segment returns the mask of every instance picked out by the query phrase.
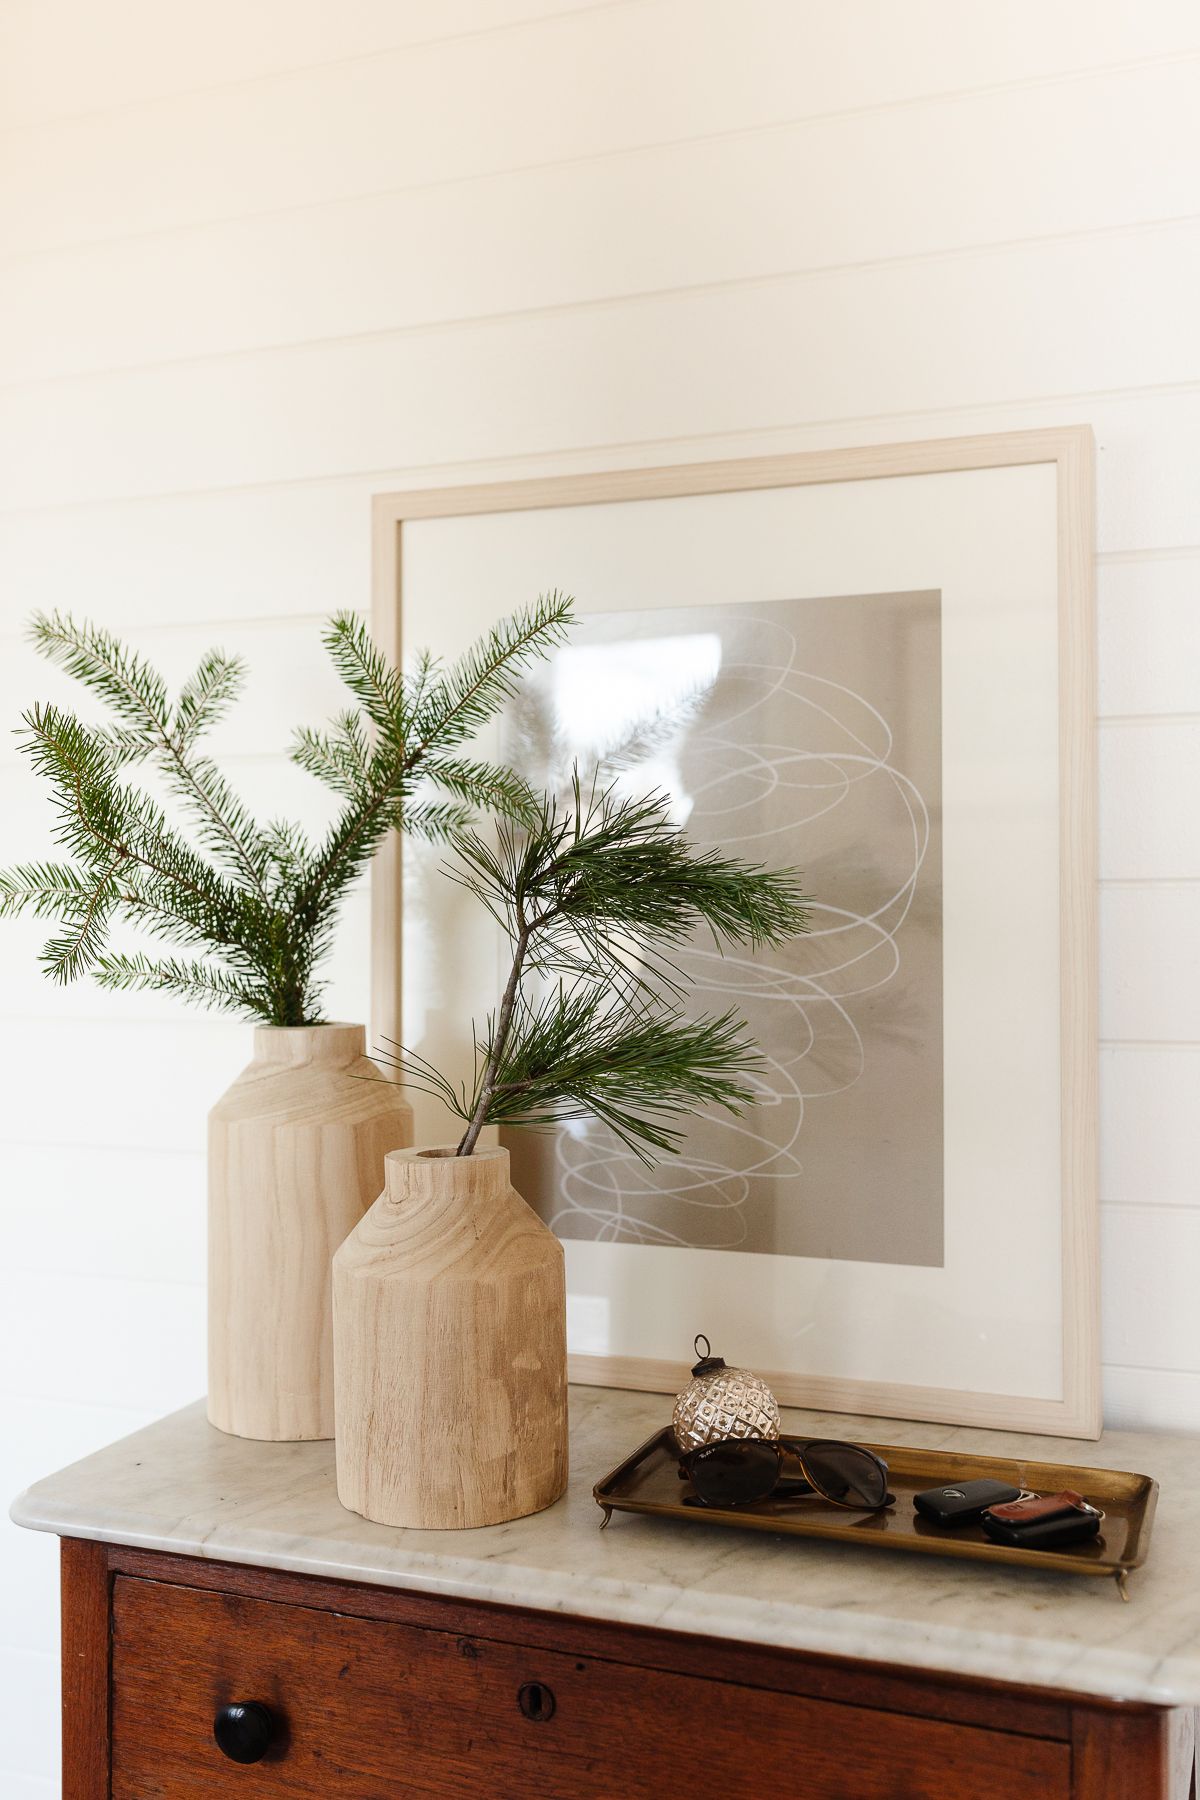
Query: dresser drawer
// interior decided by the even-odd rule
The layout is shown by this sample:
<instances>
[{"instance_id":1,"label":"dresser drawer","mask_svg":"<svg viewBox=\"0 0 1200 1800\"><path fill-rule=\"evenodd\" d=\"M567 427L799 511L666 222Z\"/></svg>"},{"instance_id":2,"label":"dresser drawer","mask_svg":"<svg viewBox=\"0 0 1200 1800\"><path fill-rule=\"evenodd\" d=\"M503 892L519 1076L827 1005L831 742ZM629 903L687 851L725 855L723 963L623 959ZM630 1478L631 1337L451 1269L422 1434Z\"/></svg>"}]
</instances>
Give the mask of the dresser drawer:
<instances>
[{"instance_id":1,"label":"dresser drawer","mask_svg":"<svg viewBox=\"0 0 1200 1800\"><path fill-rule=\"evenodd\" d=\"M317 1800L374 1800L407 1795L553 1800L725 1800L744 1794L771 1800L944 1800L948 1794L995 1800L1036 1793L1040 1800L1069 1800L1070 1752L1066 1744L722 1682L717 1651L711 1680L475 1636L471 1637L120 1576L113 1586L112 1800L219 1800L302 1796ZM213 1740L214 1715L229 1702L261 1702L278 1724L278 1736L261 1760L247 1766L228 1759Z\"/></svg>"}]
</instances>

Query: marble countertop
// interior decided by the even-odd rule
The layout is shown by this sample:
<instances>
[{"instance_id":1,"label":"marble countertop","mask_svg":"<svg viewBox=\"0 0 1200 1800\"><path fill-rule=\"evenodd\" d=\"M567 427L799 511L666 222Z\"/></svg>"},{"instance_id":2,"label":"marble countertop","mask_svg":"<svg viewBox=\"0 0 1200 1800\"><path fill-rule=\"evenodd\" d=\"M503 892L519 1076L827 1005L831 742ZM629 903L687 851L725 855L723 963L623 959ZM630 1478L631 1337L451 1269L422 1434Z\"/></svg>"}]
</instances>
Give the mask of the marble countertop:
<instances>
[{"instance_id":1,"label":"marble countertop","mask_svg":"<svg viewBox=\"0 0 1200 1800\"><path fill-rule=\"evenodd\" d=\"M547 1513L484 1530L419 1533L373 1525L342 1509L335 1494L331 1443L266 1444L228 1437L207 1424L202 1402L188 1407L37 1484L15 1502L11 1516L22 1527L168 1552L758 1643L1159 1704L1200 1705L1200 1440L1186 1435L1111 1432L1095 1443L794 1411L785 1415L787 1431L1137 1470L1157 1477L1162 1489L1148 1564L1129 1578L1130 1604L1122 1604L1114 1583L700 1526L617 1513L603 1534L591 1486L670 1416L666 1397L579 1387L572 1389L572 1477L568 1495Z\"/></svg>"}]
</instances>

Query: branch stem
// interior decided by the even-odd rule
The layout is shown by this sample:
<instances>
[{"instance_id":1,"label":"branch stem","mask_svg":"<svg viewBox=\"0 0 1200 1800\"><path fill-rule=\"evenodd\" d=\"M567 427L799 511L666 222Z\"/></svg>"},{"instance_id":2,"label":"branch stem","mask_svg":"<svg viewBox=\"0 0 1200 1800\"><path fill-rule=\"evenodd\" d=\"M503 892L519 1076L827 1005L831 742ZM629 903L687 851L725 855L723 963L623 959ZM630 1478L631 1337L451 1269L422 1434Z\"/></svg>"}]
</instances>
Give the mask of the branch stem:
<instances>
[{"instance_id":1,"label":"branch stem","mask_svg":"<svg viewBox=\"0 0 1200 1800\"><path fill-rule=\"evenodd\" d=\"M511 1031L524 961L534 927L519 913L517 935L514 941L514 958L501 1002L479 1093L465 1132L457 1147L457 1156L468 1156L473 1153L482 1130L486 1124L491 1104L497 1090L500 1069Z\"/></svg>"}]
</instances>

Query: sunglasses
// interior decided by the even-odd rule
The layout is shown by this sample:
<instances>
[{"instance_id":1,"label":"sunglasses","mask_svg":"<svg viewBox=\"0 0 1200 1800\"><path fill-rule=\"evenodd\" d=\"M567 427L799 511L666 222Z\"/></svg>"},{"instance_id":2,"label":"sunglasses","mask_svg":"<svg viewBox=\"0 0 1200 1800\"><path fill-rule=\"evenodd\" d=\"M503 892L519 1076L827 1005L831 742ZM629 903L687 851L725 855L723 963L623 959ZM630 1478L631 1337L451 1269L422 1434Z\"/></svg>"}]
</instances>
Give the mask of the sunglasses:
<instances>
[{"instance_id":1,"label":"sunglasses","mask_svg":"<svg viewBox=\"0 0 1200 1800\"><path fill-rule=\"evenodd\" d=\"M693 1492L683 1503L720 1508L750 1505L768 1499L787 1500L815 1495L836 1506L853 1510L878 1511L895 1501L888 1489L888 1467L882 1459L860 1446L834 1440L777 1439L724 1439L704 1446L681 1457L678 1478L690 1481ZM784 1479L784 1462L789 1457L799 1466L800 1478Z\"/></svg>"}]
</instances>

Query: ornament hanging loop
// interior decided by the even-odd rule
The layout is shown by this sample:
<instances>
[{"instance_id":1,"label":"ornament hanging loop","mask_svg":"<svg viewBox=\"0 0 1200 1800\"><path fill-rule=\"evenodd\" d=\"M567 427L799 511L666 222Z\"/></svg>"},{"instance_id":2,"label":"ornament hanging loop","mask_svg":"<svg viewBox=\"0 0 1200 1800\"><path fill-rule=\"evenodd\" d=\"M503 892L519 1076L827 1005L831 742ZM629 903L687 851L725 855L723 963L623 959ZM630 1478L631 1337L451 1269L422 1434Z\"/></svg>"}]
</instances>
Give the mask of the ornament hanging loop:
<instances>
[{"instance_id":1,"label":"ornament hanging loop","mask_svg":"<svg viewBox=\"0 0 1200 1800\"><path fill-rule=\"evenodd\" d=\"M711 1343L705 1334L696 1334L694 1341L694 1352L698 1359L707 1359L711 1357Z\"/></svg>"}]
</instances>

